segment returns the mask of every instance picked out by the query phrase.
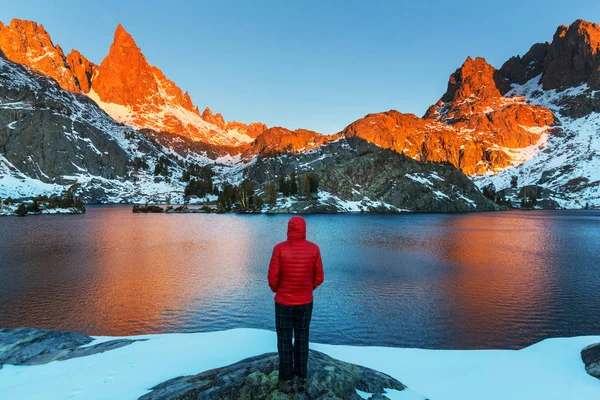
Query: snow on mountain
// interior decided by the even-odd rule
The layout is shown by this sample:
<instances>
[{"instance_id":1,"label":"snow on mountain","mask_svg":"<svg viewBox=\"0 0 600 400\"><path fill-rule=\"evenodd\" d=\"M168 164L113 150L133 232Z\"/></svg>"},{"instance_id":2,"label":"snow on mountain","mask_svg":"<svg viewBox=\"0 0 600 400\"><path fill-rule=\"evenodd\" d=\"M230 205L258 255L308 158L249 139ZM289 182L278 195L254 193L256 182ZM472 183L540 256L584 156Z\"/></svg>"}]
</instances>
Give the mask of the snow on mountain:
<instances>
[{"instance_id":1,"label":"snow on mountain","mask_svg":"<svg viewBox=\"0 0 600 400\"><path fill-rule=\"evenodd\" d=\"M86 96L63 90L57 82L29 68L0 57L0 148L4 151L0 155L0 198L23 199L59 193L77 182L87 202L138 202L171 200L182 203L185 184L181 179L185 165L195 161L202 165L213 161L201 153L195 153L193 158L182 157L176 152L153 142L141 133L114 120ZM161 162L166 163L167 175L155 173L155 168Z\"/></svg>"},{"instance_id":2,"label":"snow on mountain","mask_svg":"<svg viewBox=\"0 0 600 400\"><path fill-rule=\"evenodd\" d=\"M600 112L594 112L578 118L562 115L567 104L571 104L575 99L584 94L593 98L600 98L600 90L591 90L587 84L568 88L562 91L542 89L541 76L536 76L523 85L515 84L507 96L525 96L531 103L550 109L557 119L557 130L544 133L538 145L539 150L530 152L526 161L519 165L502 171L494 175L485 175L473 178L480 188L492 182L498 190L510 187L512 176L517 176L519 186L537 185L548 189L558 194L553 198L566 208L582 208L586 205L600 207Z\"/></svg>"}]
</instances>

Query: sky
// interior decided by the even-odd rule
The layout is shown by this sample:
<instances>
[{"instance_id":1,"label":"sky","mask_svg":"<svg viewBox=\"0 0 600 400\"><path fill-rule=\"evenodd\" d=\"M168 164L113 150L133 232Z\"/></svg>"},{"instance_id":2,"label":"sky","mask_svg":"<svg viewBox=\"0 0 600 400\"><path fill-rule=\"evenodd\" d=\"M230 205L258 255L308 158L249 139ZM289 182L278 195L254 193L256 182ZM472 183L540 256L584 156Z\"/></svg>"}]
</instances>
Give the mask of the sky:
<instances>
[{"instance_id":1,"label":"sky","mask_svg":"<svg viewBox=\"0 0 600 400\"><path fill-rule=\"evenodd\" d=\"M226 119L245 122L260 121L268 125L310 129L325 133L334 133L367 114L395 109L420 116L444 94L449 76L468 57L482 56L498 69L512 55L522 55L536 42L551 41L556 28L562 24L568 25L578 18L600 23L600 0L590 0L418 1L358 1L354 0L288 1L213 1L132 1L18 0L4 3L0 9L0 20L6 24L13 18L33 20L44 25L54 41L67 52L74 47L94 63L100 63L108 52L118 22L132 35L150 63L157 66L184 91L189 91L193 101L201 110L208 105L214 113L221 112Z\"/></svg>"}]
</instances>

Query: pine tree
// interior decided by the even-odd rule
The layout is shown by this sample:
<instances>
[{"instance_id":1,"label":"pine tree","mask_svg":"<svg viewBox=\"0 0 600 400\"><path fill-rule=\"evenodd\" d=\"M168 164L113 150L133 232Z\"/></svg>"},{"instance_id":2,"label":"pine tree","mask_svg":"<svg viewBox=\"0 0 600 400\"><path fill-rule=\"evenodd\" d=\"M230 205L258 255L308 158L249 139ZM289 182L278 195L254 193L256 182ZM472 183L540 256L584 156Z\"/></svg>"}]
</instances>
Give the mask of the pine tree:
<instances>
[{"instance_id":1,"label":"pine tree","mask_svg":"<svg viewBox=\"0 0 600 400\"><path fill-rule=\"evenodd\" d=\"M298 189L296 172L294 171L291 176L290 181L290 194L293 196L297 194L298 194Z\"/></svg>"},{"instance_id":2,"label":"pine tree","mask_svg":"<svg viewBox=\"0 0 600 400\"><path fill-rule=\"evenodd\" d=\"M518 177L515 175L514 174L511 178L511 187L513 188L517 188L518 184Z\"/></svg>"},{"instance_id":3,"label":"pine tree","mask_svg":"<svg viewBox=\"0 0 600 400\"><path fill-rule=\"evenodd\" d=\"M319 178L317 174L316 173L312 173L310 176L310 193L316 193L318 192L319 184Z\"/></svg>"},{"instance_id":4,"label":"pine tree","mask_svg":"<svg viewBox=\"0 0 600 400\"><path fill-rule=\"evenodd\" d=\"M282 192L283 196L288 197L290 196L290 182L289 178L285 178L284 180L284 184L282 190Z\"/></svg>"},{"instance_id":5,"label":"pine tree","mask_svg":"<svg viewBox=\"0 0 600 400\"><path fill-rule=\"evenodd\" d=\"M496 195L496 189L493 183L490 183L483 188L482 192L485 197L493 201Z\"/></svg>"},{"instance_id":6,"label":"pine tree","mask_svg":"<svg viewBox=\"0 0 600 400\"><path fill-rule=\"evenodd\" d=\"M278 192L277 191L277 187L274 181L269 181L267 189L267 203L272 207L276 205Z\"/></svg>"}]
</instances>

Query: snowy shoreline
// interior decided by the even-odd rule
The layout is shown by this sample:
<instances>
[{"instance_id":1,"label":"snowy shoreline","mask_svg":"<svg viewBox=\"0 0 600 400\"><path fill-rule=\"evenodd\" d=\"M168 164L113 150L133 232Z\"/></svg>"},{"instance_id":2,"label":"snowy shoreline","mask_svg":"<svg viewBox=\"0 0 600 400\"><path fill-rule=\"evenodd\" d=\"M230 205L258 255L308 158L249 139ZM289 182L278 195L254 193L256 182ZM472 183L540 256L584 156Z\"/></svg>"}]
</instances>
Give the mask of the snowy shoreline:
<instances>
[{"instance_id":1,"label":"snowy shoreline","mask_svg":"<svg viewBox=\"0 0 600 400\"><path fill-rule=\"evenodd\" d=\"M581 357L581 350L588 345L600 342L600 336L579 337L548 339L521 350L430 350L406 348L368 347L311 344L311 348L343 361L361 365L385 373L407 385L411 390L402 399L415 399L419 398L459 400L482 399L490 400L511 399L600 399L600 381L586 373ZM145 335L124 337L95 337L90 346L116 339L145 339L123 347L97 354L39 365L17 366L6 364L0 370L0 392L8 399L94 399L98 398L135 399L147 393L151 387L175 377L191 375L232 364L246 358L276 351L275 332L253 329L234 329L220 332Z\"/></svg>"}]
</instances>

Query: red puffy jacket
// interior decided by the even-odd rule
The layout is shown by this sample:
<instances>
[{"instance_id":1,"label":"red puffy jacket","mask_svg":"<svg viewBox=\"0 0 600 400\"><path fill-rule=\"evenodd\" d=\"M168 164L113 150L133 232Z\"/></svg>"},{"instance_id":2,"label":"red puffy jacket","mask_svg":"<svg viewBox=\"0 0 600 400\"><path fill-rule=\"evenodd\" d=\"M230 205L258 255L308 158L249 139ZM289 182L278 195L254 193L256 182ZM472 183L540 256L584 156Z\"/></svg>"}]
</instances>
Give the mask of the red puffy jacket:
<instances>
[{"instance_id":1,"label":"red puffy jacket","mask_svg":"<svg viewBox=\"0 0 600 400\"><path fill-rule=\"evenodd\" d=\"M274 247L268 273L268 280L270 288L276 293L275 298L276 302L287 306L307 304L313 302L313 290L325 281L319 246L306 240L306 222L302 217L293 216L288 223L288 240L280 243Z\"/></svg>"}]
</instances>

